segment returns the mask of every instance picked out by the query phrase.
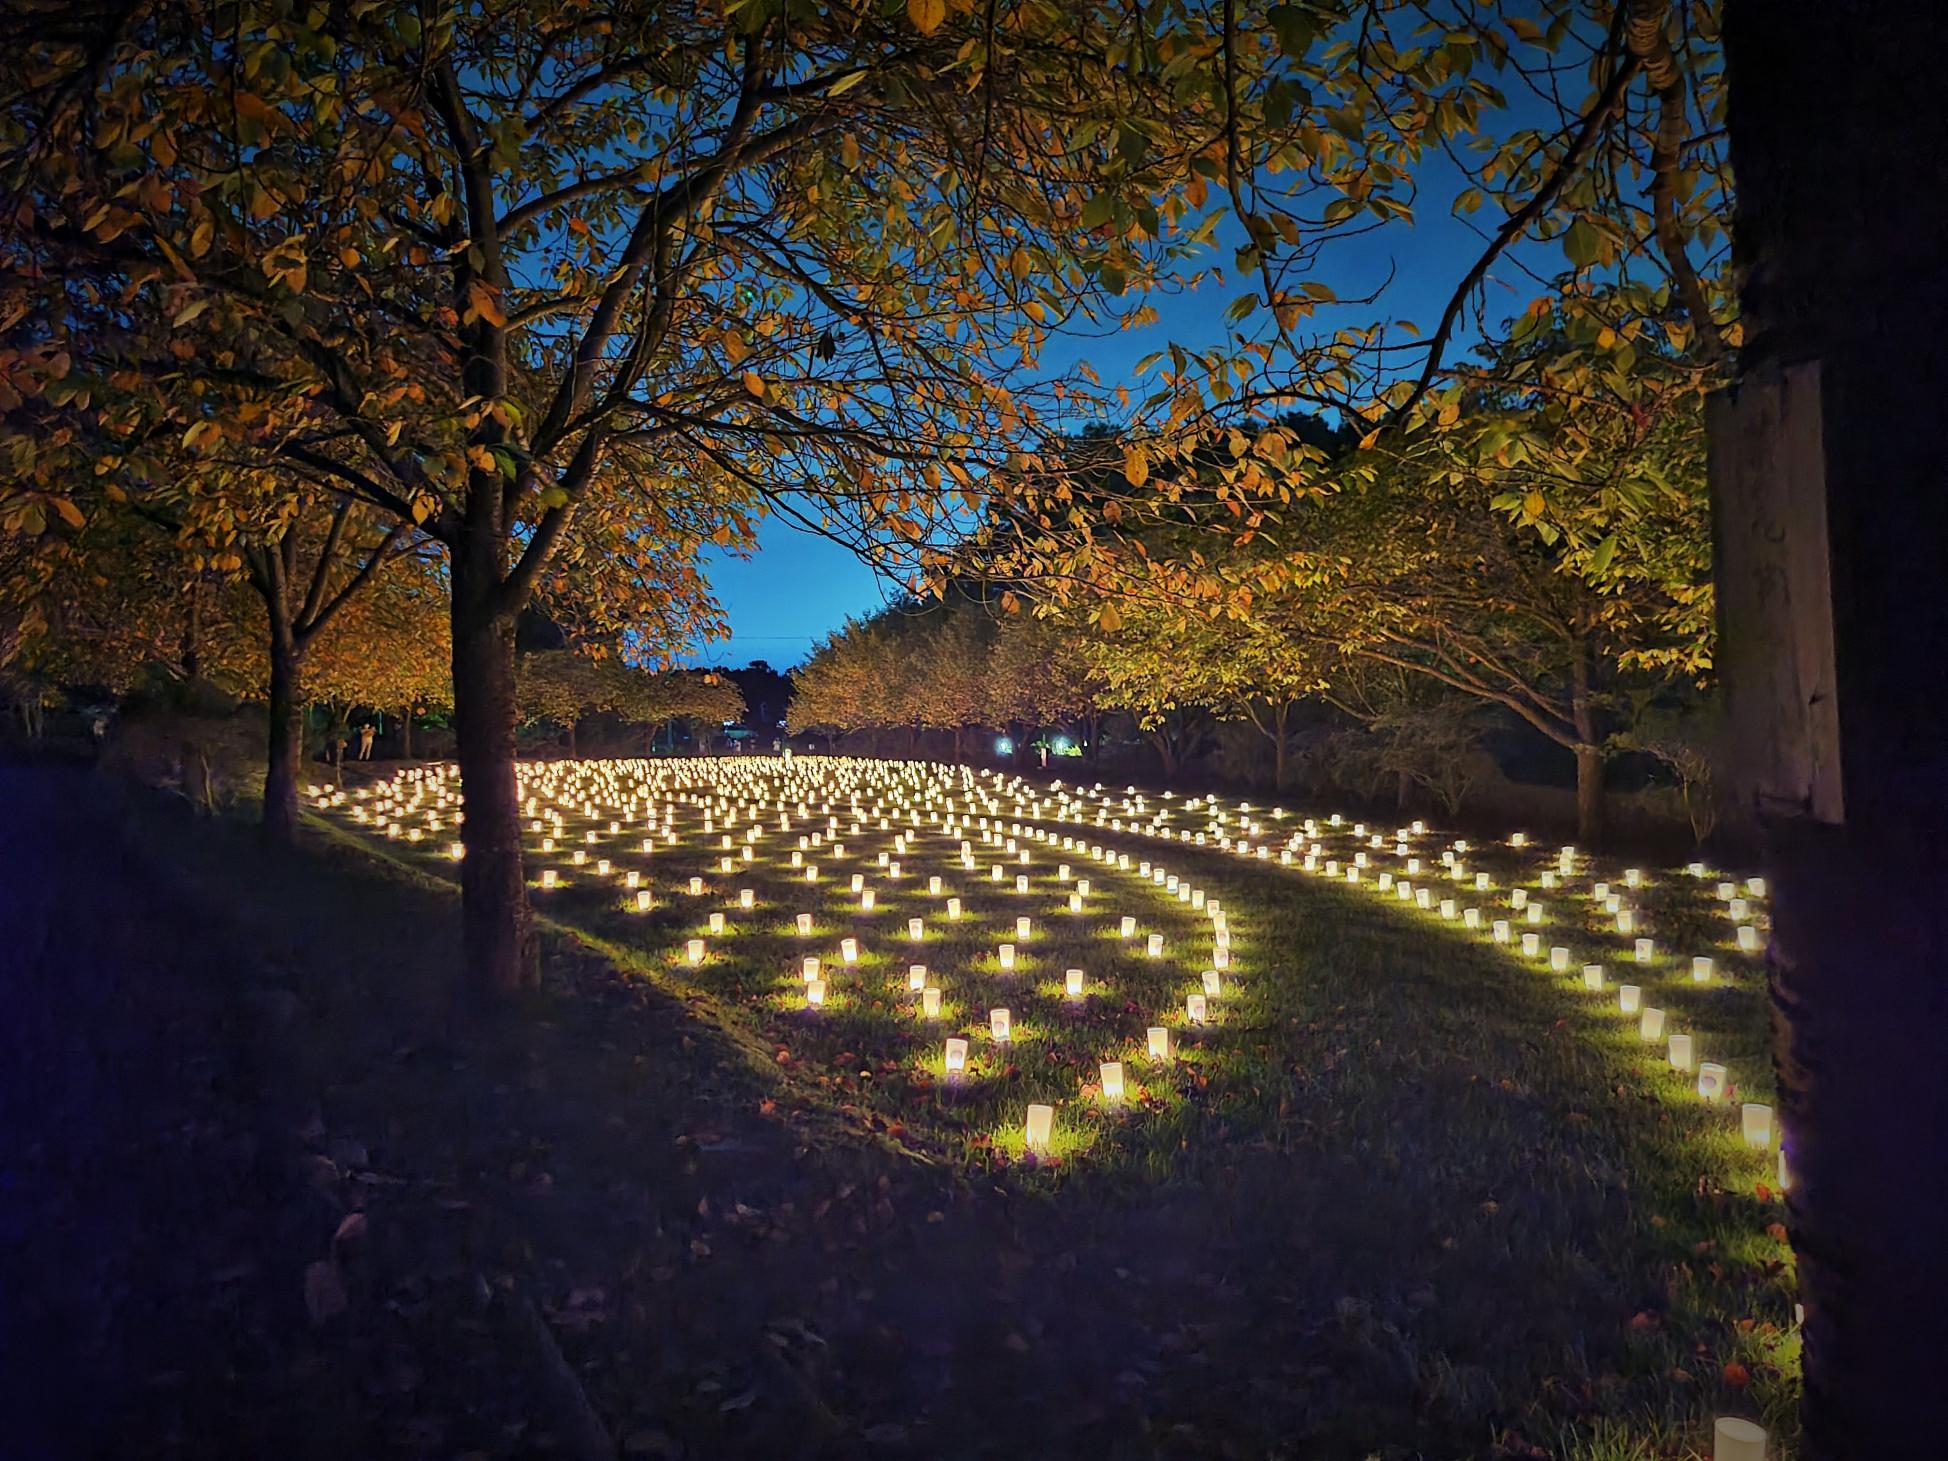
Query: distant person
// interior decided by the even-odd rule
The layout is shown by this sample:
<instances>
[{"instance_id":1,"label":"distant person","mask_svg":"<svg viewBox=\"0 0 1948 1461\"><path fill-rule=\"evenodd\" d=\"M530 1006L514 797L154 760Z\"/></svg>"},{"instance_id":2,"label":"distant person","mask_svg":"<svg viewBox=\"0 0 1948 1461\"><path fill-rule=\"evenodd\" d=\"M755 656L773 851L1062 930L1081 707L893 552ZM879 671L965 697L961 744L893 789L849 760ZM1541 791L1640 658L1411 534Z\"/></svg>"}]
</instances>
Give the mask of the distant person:
<instances>
[{"instance_id":1,"label":"distant person","mask_svg":"<svg viewBox=\"0 0 1948 1461\"><path fill-rule=\"evenodd\" d=\"M369 722L359 728L358 759L362 761L370 760L375 734L375 727Z\"/></svg>"}]
</instances>

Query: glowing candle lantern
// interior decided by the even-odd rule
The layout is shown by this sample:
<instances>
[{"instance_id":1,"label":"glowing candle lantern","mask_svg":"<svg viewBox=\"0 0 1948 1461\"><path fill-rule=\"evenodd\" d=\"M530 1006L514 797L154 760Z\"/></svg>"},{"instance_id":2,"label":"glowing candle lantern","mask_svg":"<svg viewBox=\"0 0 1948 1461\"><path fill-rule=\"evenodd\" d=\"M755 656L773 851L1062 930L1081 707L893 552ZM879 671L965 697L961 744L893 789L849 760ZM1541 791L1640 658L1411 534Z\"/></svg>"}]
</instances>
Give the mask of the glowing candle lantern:
<instances>
[{"instance_id":1,"label":"glowing candle lantern","mask_svg":"<svg viewBox=\"0 0 1948 1461\"><path fill-rule=\"evenodd\" d=\"M1521 949L1523 956L1531 958L1538 957L1540 953L1539 935L1532 932L1525 932L1521 937Z\"/></svg>"},{"instance_id":2,"label":"glowing candle lantern","mask_svg":"<svg viewBox=\"0 0 1948 1461\"><path fill-rule=\"evenodd\" d=\"M852 936L841 939L841 957L843 962L848 965L856 963L858 955L858 940Z\"/></svg>"},{"instance_id":3,"label":"glowing candle lantern","mask_svg":"<svg viewBox=\"0 0 1948 1461\"><path fill-rule=\"evenodd\" d=\"M1089 895L1091 887L1090 880L1081 878L1076 885L1075 896L1079 898L1085 898Z\"/></svg>"},{"instance_id":4,"label":"glowing candle lantern","mask_svg":"<svg viewBox=\"0 0 1948 1461\"><path fill-rule=\"evenodd\" d=\"M1673 1069L1687 1072L1691 1070L1693 1061L1693 1038L1688 1034L1677 1033L1669 1036L1668 1053L1669 1063Z\"/></svg>"},{"instance_id":5,"label":"glowing candle lantern","mask_svg":"<svg viewBox=\"0 0 1948 1461\"><path fill-rule=\"evenodd\" d=\"M805 999L807 1007L814 1008L822 1007L825 1002L827 986L823 980L814 979L806 982L804 986Z\"/></svg>"},{"instance_id":6,"label":"glowing candle lantern","mask_svg":"<svg viewBox=\"0 0 1948 1461\"><path fill-rule=\"evenodd\" d=\"M861 892L864 887L864 879L862 874L853 874L851 880L850 887L850 891L857 893Z\"/></svg>"},{"instance_id":7,"label":"glowing candle lantern","mask_svg":"<svg viewBox=\"0 0 1948 1461\"><path fill-rule=\"evenodd\" d=\"M1002 881L1005 875L1005 869L999 863L991 865L991 881L999 882Z\"/></svg>"},{"instance_id":8,"label":"glowing candle lantern","mask_svg":"<svg viewBox=\"0 0 1948 1461\"><path fill-rule=\"evenodd\" d=\"M1059 882L1068 882L1071 877L1071 870L1070 865L1066 863L1058 864L1057 875Z\"/></svg>"},{"instance_id":9,"label":"glowing candle lantern","mask_svg":"<svg viewBox=\"0 0 1948 1461\"><path fill-rule=\"evenodd\" d=\"M1711 956L1693 956L1691 967L1693 980L1700 983L1709 982L1713 975L1714 969L1714 963Z\"/></svg>"},{"instance_id":10,"label":"glowing candle lantern","mask_svg":"<svg viewBox=\"0 0 1948 1461\"><path fill-rule=\"evenodd\" d=\"M1032 937L1032 919L1027 916L1021 916L1016 919L1016 937L1024 942Z\"/></svg>"},{"instance_id":11,"label":"glowing candle lantern","mask_svg":"<svg viewBox=\"0 0 1948 1461\"><path fill-rule=\"evenodd\" d=\"M1601 902L1607 902L1610 895L1608 882L1599 881L1594 884L1592 890L1592 898Z\"/></svg>"},{"instance_id":12,"label":"glowing candle lantern","mask_svg":"<svg viewBox=\"0 0 1948 1461\"><path fill-rule=\"evenodd\" d=\"M1005 1008L998 1008L990 1010L990 1030L992 1038L997 1042L1004 1043L1011 1041L1011 1012Z\"/></svg>"},{"instance_id":13,"label":"glowing candle lantern","mask_svg":"<svg viewBox=\"0 0 1948 1461\"><path fill-rule=\"evenodd\" d=\"M643 889L636 892L635 905L637 912L648 912L652 905L652 896L649 890Z\"/></svg>"},{"instance_id":14,"label":"glowing candle lantern","mask_svg":"<svg viewBox=\"0 0 1948 1461\"><path fill-rule=\"evenodd\" d=\"M1133 937L1136 931L1136 919L1132 916L1125 915L1119 921L1119 937L1126 939Z\"/></svg>"},{"instance_id":15,"label":"glowing candle lantern","mask_svg":"<svg viewBox=\"0 0 1948 1461\"><path fill-rule=\"evenodd\" d=\"M1085 971L1079 968L1071 968L1066 971L1065 978L1065 984L1066 994L1071 998L1080 998L1084 995Z\"/></svg>"},{"instance_id":16,"label":"glowing candle lantern","mask_svg":"<svg viewBox=\"0 0 1948 1461\"><path fill-rule=\"evenodd\" d=\"M1605 912L1617 916L1619 931L1628 933L1630 929L1626 926L1634 917L1633 911L1623 908L1621 896L1613 894L1604 901Z\"/></svg>"},{"instance_id":17,"label":"glowing candle lantern","mask_svg":"<svg viewBox=\"0 0 1948 1461\"><path fill-rule=\"evenodd\" d=\"M1201 993L1187 995L1186 1010L1188 1022L1194 1025L1202 1025L1206 1023L1208 1015L1208 997Z\"/></svg>"},{"instance_id":18,"label":"glowing candle lantern","mask_svg":"<svg viewBox=\"0 0 1948 1461\"><path fill-rule=\"evenodd\" d=\"M1759 951L1760 943L1757 929L1750 925L1742 925L1737 928L1736 935L1737 946L1740 951L1750 953Z\"/></svg>"},{"instance_id":19,"label":"glowing candle lantern","mask_svg":"<svg viewBox=\"0 0 1948 1461\"><path fill-rule=\"evenodd\" d=\"M924 926L923 919L916 917L908 919L907 930L909 939L917 941L924 937Z\"/></svg>"},{"instance_id":20,"label":"glowing candle lantern","mask_svg":"<svg viewBox=\"0 0 1948 1461\"><path fill-rule=\"evenodd\" d=\"M1545 890L1553 890L1557 884L1556 874L1545 870L1539 877L1540 886Z\"/></svg>"},{"instance_id":21,"label":"glowing candle lantern","mask_svg":"<svg viewBox=\"0 0 1948 1461\"><path fill-rule=\"evenodd\" d=\"M1582 970L1583 981L1586 989L1599 992L1604 986L1604 967L1600 964L1585 964Z\"/></svg>"},{"instance_id":22,"label":"glowing candle lantern","mask_svg":"<svg viewBox=\"0 0 1948 1461\"><path fill-rule=\"evenodd\" d=\"M944 1065L947 1072L951 1075L961 1073L965 1067L968 1048L968 1042L965 1038L951 1037L945 1041Z\"/></svg>"},{"instance_id":23,"label":"glowing candle lantern","mask_svg":"<svg viewBox=\"0 0 1948 1461\"><path fill-rule=\"evenodd\" d=\"M1747 921L1749 914L1749 906L1746 899L1741 898L1733 898L1728 904L1727 915L1735 924Z\"/></svg>"},{"instance_id":24,"label":"glowing candle lantern","mask_svg":"<svg viewBox=\"0 0 1948 1461\"><path fill-rule=\"evenodd\" d=\"M1229 968L1231 963L1230 951L1227 945L1219 945L1213 949L1213 966L1220 970Z\"/></svg>"},{"instance_id":25,"label":"glowing candle lantern","mask_svg":"<svg viewBox=\"0 0 1948 1461\"><path fill-rule=\"evenodd\" d=\"M544 889L554 889L558 883L558 875L555 869L544 869L541 873L540 886Z\"/></svg>"},{"instance_id":26,"label":"glowing candle lantern","mask_svg":"<svg viewBox=\"0 0 1948 1461\"><path fill-rule=\"evenodd\" d=\"M1453 899L1443 899L1440 904L1440 917L1445 920L1451 920L1455 917L1456 905Z\"/></svg>"},{"instance_id":27,"label":"glowing candle lantern","mask_svg":"<svg viewBox=\"0 0 1948 1461\"><path fill-rule=\"evenodd\" d=\"M700 896L703 892L703 880L699 877L692 877L689 881L689 891L692 896Z\"/></svg>"},{"instance_id":28,"label":"glowing candle lantern","mask_svg":"<svg viewBox=\"0 0 1948 1461\"><path fill-rule=\"evenodd\" d=\"M544 852L552 852L554 849L554 839L550 838L543 838L541 850Z\"/></svg>"},{"instance_id":29,"label":"glowing candle lantern","mask_svg":"<svg viewBox=\"0 0 1948 1461\"><path fill-rule=\"evenodd\" d=\"M1432 906L1430 889L1423 887L1415 890L1415 900L1418 908L1425 910Z\"/></svg>"},{"instance_id":30,"label":"glowing candle lantern","mask_svg":"<svg viewBox=\"0 0 1948 1461\"><path fill-rule=\"evenodd\" d=\"M947 917L951 920L958 920L961 915L962 906L961 901L958 897L951 897L947 900L946 907Z\"/></svg>"},{"instance_id":31,"label":"glowing candle lantern","mask_svg":"<svg viewBox=\"0 0 1948 1461\"><path fill-rule=\"evenodd\" d=\"M1166 1026L1154 1026L1147 1029L1147 1047L1150 1058L1158 1060L1167 1060L1170 1055L1170 1032Z\"/></svg>"},{"instance_id":32,"label":"glowing candle lantern","mask_svg":"<svg viewBox=\"0 0 1948 1461\"><path fill-rule=\"evenodd\" d=\"M1766 1461L1767 1433L1762 1427L1751 1421L1735 1417L1717 1417L1714 1421L1714 1435L1712 1461Z\"/></svg>"},{"instance_id":33,"label":"glowing candle lantern","mask_svg":"<svg viewBox=\"0 0 1948 1461\"><path fill-rule=\"evenodd\" d=\"M821 961L818 956L805 956L802 961L801 968L803 978L808 981L820 977Z\"/></svg>"},{"instance_id":34,"label":"glowing candle lantern","mask_svg":"<svg viewBox=\"0 0 1948 1461\"><path fill-rule=\"evenodd\" d=\"M708 930L711 935L722 935L725 930L725 915L721 912L714 912L709 915Z\"/></svg>"},{"instance_id":35,"label":"glowing candle lantern","mask_svg":"<svg viewBox=\"0 0 1948 1461\"><path fill-rule=\"evenodd\" d=\"M873 911L876 905L876 891L868 889L860 895L860 906L862 911L868 912Z\"/></svg>"},{"instance_id":36,"label":"glowing candle lantern","mask_svg":"<svg viewBox=\"0 0 1948 1461\"><path fill-rule=\"evenodd\" d=\"M1771 1106L1758 1103L1744 1103L1741 1108L1741 1129L1744 1141L1748 1146L1763 1150L1771 1145L1773 1112Z\"/></svg>"},{"instance_id":37,"label":"glowing candle lantern","mask_svg":"<svg viewBox=\"0 0 1948 1461\"><path fill-rule=\"evenodd\" d=\"M1525 908L1529 894L1526 889L1517 888L1511 891L1511 907L1518 912Z\"/></svg>"},{"instance_id":38,"label":"glowing candle lantern","mask_svg":"<svg viewBox=\"0 0 1948 1461\"><path fill-rule=\"evenodd\" d=\"M930 896L939 896L942 888L942 880L937 874L928 878L928 892Z\"/></svg>"},{"instance_id":39,"label":"glowing candle lantern","mask_svg":"<svg viewBox=\"0 0 1948 1461\"><path fill-rule=\"evenodd\" d=\"M928 970L924 964L911 964L908 971L908 987L911 992L921 992L926 988Z\"/></svg>"},{"instance_id":40,"label":"glowing candle lantern","mask_svg":"<svg viewBox=\"0 0 1948 1461\"><path fill-rule=\"evenodd\" d=\"M1641 1007L1641 988L1635 985L1625 984L1618 987L1620 1013L1627 1015L1639 1013Z\"/></svg>"},{"instance_id":41,"label":"glowing candle lantern","mask_svg":"<svg viewBox=\"0 0 1948 1461\"><path fill-rule=\"evenodd\" d=\"M1734 882L1722 881L1716 885L1715 894L1720 901L1728 901L1737 895L1737 886Z\"/></svg>"},{"instance_id":42,"label":"glowing candle lantern","mask_svg":"<svg viewBox=\"0 0 1948 1461\"><path fill-rule=\"evenodd\" d=\"M1643 886L1643 875L1641 869L1632 867L1625 870L1624 877L1626 886L1634 889Z\"/></svg>"},{"instance_id":43,"label":"glowing candle lantern","mask_svg":"<svg viewBox=\"0 0 1948 1461\"><path fill-rule=\"evenodd\" d=\"M1005 971L1015 969L1015 945L1011 943L1001 943L998 949L998 961L1001 969Z\"/></svg>"},{"instance_id":44,"label":"glowing candle lantern","mask_svg":"<svg viewBox=\"0 0 1948 1461\"><path fill-rule=\"evenodd\" d=\"M596 864L596 871L598 875L607 876L612 868L609 859L599 859Z\"/></svg>"},{"instance_id":45,"label":"glowing candle lantern","mask_svg":"<svg viewBox=\"0 0 1948 1461\"><path fill-rule=\"evenodd\" d=\"M1525 911L1527 920L1531 925L1540 925L1544 920L1544 905L1537 903L1529 903Z\"/></svg>"},{"instance_id":46,"label":"glowing candle lantern","mask_svg":"<svg viewBox=\"0 0 1948 1461\"><path fill-rule=\"evenodd\" d=\"M1068 909L1073 913L1079 913L1083 911L1083 901L1080 893L1070 894Z\"/></svg>"},{"instance_id":47,"label":"glowing candle lantern","mask_svg":"<svg viewBox=\"0 0 1948 1461\"><path fill-rule=\"evenodd\" d=\"M693 965L700 964L703 960L705 952L705 940L701 938L690 938L686 944L686 957L688 962Z\"/></svg>"},{"instance_id":48,"label":"glowing candle lantern","mask_svg":"<svg viewBox=\"0 0 1948 1461\"><path fill-rule=\"evenodd\" d=\"M1147 937L1146 950L1147 956L1151 958L1160 957L1164 951L1164 936L1159 933L1152 933Z\"/></svg>"},{"instance_id":49,"label":"glowing candle lantern","mask_svg":"<svg viewBox=\"0 0 1948 1461\"><path fill-rule=\"evenodd\" d=\"M1475 890L1480 891L1490 890L1491 885L1490 876L1486 872L1475 875Z\"/></svg>"},{"instance_id":50,"label":"glowing candle lantern","mask_svg":"<svg viewBox=\"0 0 1948 1461\"><path fill-rule=\"evenodd\" d=\"M1479 929L1481 916L1478 908L1470 907L1463 911L1463 918L1464 926L1469 929Z\"/></svg>"},{"instance_id":51,"label":"glowing candle lantern","mask_svg":"<svg viewBox=\"0 0 1948 1461\"><path fill-rule=\"evenodd\" d=\"M1028 1105L1025 1124L1025 1144L1029 1151L1040 1152L1046 1151L1051 1139L1054 1110L1050 1105L1036 1103Z\"/></svg>"},{"instance_id":52,"label":"glowing candle lantern","mask_svg":"<svg viewBox=\"0 0 1948 1461\"><path fill-rule=\"evenodd\" d=\"M1653 1007L1646 1007L1642 1010L1639 1028L1640 1038L1647 1042L1655 1042L1662 1039L1665 1025L1665 1012L1661 1009Z\"/></svg>"},{"instance_id":53,"label":"glowing candle lantern","mask_svg":"<svg viewBox=\"0 0 1948 1461\"><path fill-rule=\"evenodd\" d=\"M807 936L811 934L813 929L813 914L802 912L795 915L795 925L796 933L800 936Z\"/></svg>"},{"instance_id":54,"label":"glowing candle lantern","mask_svg":"<svg viewBox=\"0 0 1948 1461\"><path fill-rule=\"evenodd\" d=\"M1377 886L1380 892L1389 891L1393 885L1393 877L1391 873L1382 871L1377 876Z\"/></svg>"},{"instance_id":55,"label":"glowing candle lantern","mask_svg":"<svg viewBox=\"0 0 1948 1461\"><path fill-rule=\"evenodd\" d=\"M739 891L739 907L747 910L754 908L755 898L754 890L750 888L744 888Z\"/></svg>"},{"instance_id":56,"label":"glowing candle lantern","mask_svg":"<svg viewBox=\"0 0 1948 1461\"><path fill-rule=\"evenodd\" d=\"M578 849L571 854L571 861L574 866L584 866L587 862L587 857L585 851Z\"/></svg>"},{"instance_id":57,"label":"glowing candle lantern","mask_svg":"<svg viewBox=\"0 0 1948 1461\"><path fill-rule=\"evenodd\" d=\"M942 991L937 987L928 987L922 990L922 1012L924 1017L930 1020L936 1019L940 1016Z\"/></svg>"},{"instance_id":58,"label":"glowing candle lantern","mask_svg":"<svg viewBox=\"0 0 1948 1461\"><path fill-rule=\"evenodd\" d=\"M1698 1068L1697 1091L1702 1099L1715 1102L1724 1096L1727 1082L1726 1068L1720 1064L1703 1061Z\"/></svg>"},{"instance_id":59,"label":"glowing candle lantern","mask_svg":"<svg viewBox=\"0 0 1948 1461\"><path fill-rule=\"evenodd\" d=\"M817 865L808 865L805 870L805 880L809 883L817 883L819 875Z\"/></svg>"},{"instance_id":60,"label":"glowing candle lantern","mask_svg":"<svg viewBox=\"0 0 1948 1461\"><path fill-rule=\"evenodd\" d=\"M1117 1061L1100 1062L1100 1073L1102 1093L1106 1101L1120 1101L1124 1094L1124 1070L1122 1062Z\"/></svg>"},{"instance_id":61,"label":"glowing candle lantern","mask_svg":"<svg viewBox=\"0 0 1948 1461\"><path fill-rule=\"evenodd\" d=\"M1747 880L1747 891L1754 897L1762 898L1766 896L1767 884L1765 878L1756 876Z\"/></svg>"},{"instance_id":62,"label":"glowing candle lantern","mask_svg":"<svg viewBox=\"0 0 1948 1461\"><path fill-rule=\"evenodd\" d=\"M1635 961L1641 964L1651 963L1654 958L1654 941L1648 938L1637 938L1634 942L1633 949Z\"/></svg>"}]
</instances>

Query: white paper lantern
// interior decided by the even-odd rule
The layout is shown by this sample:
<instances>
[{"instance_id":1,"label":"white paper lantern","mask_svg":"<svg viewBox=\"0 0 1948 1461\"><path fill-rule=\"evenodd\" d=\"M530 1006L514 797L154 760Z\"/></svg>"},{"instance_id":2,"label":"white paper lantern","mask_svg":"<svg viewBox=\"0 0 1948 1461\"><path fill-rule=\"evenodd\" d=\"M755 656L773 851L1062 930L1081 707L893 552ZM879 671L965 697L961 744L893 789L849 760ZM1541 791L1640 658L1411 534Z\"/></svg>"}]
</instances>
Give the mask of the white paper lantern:
<instances>
[{"instance_id":1,"label":"white paper lantern","mask_svg":"<svg viewBox=\"0 0 1948 1461\"><path fill-rule=\"evenodd\" d=\"M1618 987L1620 1013L1627 1015L1638 1013L1641 1007L1641 990L1639 986L1626 984Z\"/></svg>"},{"instance_id":2,"label":"white paper lantern","mask_svg":"<svg viewBox=\"0 0 1948 1461\"><path fill-rule=\"evenodd\" d=\"M1011 1041L1011 1011L1006 1008L995 1008L990 1011L990 1029L992 1038L997 1042L1005 1043Z\"/></svg>"},{"instance_id":3,"label":"white paper lantern","mask_svg":"<svg viewBox=\"0 0 1948 1461\"><path fill-rule=\"evenodd\" d=\"M1047 1149L1052 1136L1053 1106L1038 1103L1028 1105L1025 1124L1025 1145L1030 1151L1041 1152Z\"/></svg>"},{"instance_id":4,"label":"white paper lantern","mask_svg":"<svg viewBox=\"0 0 1948 1461\"><path fill-rule=\"evenodd\" d=\"M1170 1032L1166 1026L1152 1026L1147 1029L1147 1047L1150 1058L1158 1060L1168 1059L1170 1055Z\"/></svg>"},{"instance_id":5,"label":"white paper lantern","mask_svg":"<svg viewBox=\"0 0 1948 1461\"><path fill-rule=\"evenodd\" d=\"M1100 1064L1101 1087L1104 1098L1109 1101L1117 1101L1122 1099L1124 1094L1124 1069L1121 1061L1107 1061Z\"/></svg>"}]
</instances>

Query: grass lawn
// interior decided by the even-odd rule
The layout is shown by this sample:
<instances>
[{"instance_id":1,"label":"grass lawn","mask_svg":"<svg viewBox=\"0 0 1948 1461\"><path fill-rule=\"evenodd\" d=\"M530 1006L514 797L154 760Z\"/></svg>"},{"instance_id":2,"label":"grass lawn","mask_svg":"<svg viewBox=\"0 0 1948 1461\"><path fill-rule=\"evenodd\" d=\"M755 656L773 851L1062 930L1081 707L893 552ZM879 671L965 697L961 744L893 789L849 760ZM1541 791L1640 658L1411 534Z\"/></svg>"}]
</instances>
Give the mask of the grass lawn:
<instances>
[{"instance_id":1,"label":"grass lawn","mask_svg":"<svg viewBox=\"0 0 1948 1461\"><path fill-rule=\"evenodd\" d=\"M1505 843L1454 852L1465 878L1441 865L1447 839L1351 825L1308 809L1268 812L910 767L715 761L551 764L529 768L533 897L547 920L642 988L680 1000L683 1042L707 1041L721 1075L700 1085L714 1126L791 1134L721 1139L747 1154L728 1215L705 1193L703 1225L761 1234L762 1265L699 1236L647 1265L569 1231L559 1241L589 1270L553 1301L565 1349L613 1426L684 1454L740 1454L760 1413L809 1453L1165 1455L1687 1456L1707 1449L1711 1414L1744 1413L1787 1436L1797 1380L1790 1273L1774 1156L1741 1140L1739 1104L1770 1099L1760 956L1738 951L1717 875L1647 867L1632 888L1621 865ZM650 1115L655 1096L624 1066L642 1011L554 984L553 1049L576 1099L552 1107L553 1142L582 1147ZM452 879L453 786L431 773L323 797L317 820L432 878ZM687 1304L764 1307L793 1321L756 1342L778 1351L725 1379L659 1371L641 1353ZM1618 1006L1625 981L1735 1087L1711 1103ZM629 1342L615 1328L616 1296L643 1281L655 1295ZM1051 1141L1025 1152L1022 1125L1031 1102L1052 1107ZM1607 881L1638 922L1628 933L1590 894ZM918 963L941 1003L929 1020L907 976ZM1381 875L1429 890L1427 910L1379 886ZM575 1289L602 1294L599 1319L561 1308ZM801 967L818 957L826 1002L810 1008ZM1123 1063L1123 1099L1103 1097L1101 1062ZM966 1070L948 1079L947 1039L967 1040ZM1214 971L1207 1024L1186 1014ZM1172 1054L1151 1059L1147 1031L1168 1028ZM1010 1040L992 1037L995 1008L1011 1012ZM1582 966L1601 962L1605 987L1586 988Z\"/></svg>"}]
</instances>

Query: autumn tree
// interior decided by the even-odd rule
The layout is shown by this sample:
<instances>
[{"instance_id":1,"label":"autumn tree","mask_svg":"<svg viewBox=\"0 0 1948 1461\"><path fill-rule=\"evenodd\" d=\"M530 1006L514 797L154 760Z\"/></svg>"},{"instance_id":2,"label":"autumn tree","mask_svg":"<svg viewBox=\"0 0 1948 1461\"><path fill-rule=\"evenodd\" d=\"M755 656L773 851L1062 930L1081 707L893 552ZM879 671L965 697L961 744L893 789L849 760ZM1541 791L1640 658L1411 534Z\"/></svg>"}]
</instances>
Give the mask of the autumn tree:
<instances>
[{"instance_id":1,"label":"autumn tree","mask_svg":"<svg viewBox=\"0 0 1948 1461\"><path fill-rule=\"evenodd\" d=\"M592 522L653 552L737 538L761 504L791 512L885 560L912 559L1012 454L1031 459L1053 391L1030 376L1049 328L1139 308L1116 301L1166 278L1216 224L1197 210L1239 178L1239 137L1276 115L1293 132L1291 85L1276 93L1268 74L1315 37L1239 23L1235 5L945 6L698 9L642 3L602 12L550 1L309 8L242 0L222 6L102 6L89 23L52 27L11 53L0 159L15 206L14 247L48 278L85 271L133 331L75 330L65 311L43 311L13 349L37 385L54 367L31 353L53 337L77 374L144 385L191 448L301 468L444 544L449 554L459 759L468 797L463 874L467 970L488 991L530 984L537 971L520 863L513 769L515 615L565 574L618 625L665 592L657 578L575 546ZM1361 173L1360 152L1414 152L1462 122L1452 109L1388 109L1371 142L1319 148L1337 190ZM1373 172L1356 185L1371 202L1398 192ZM1435 91L1463 93L1465 81L1421 68ZM1089 393L1080 375L1061 386L1069 407Z\"/></svg>"}]
</instances>

